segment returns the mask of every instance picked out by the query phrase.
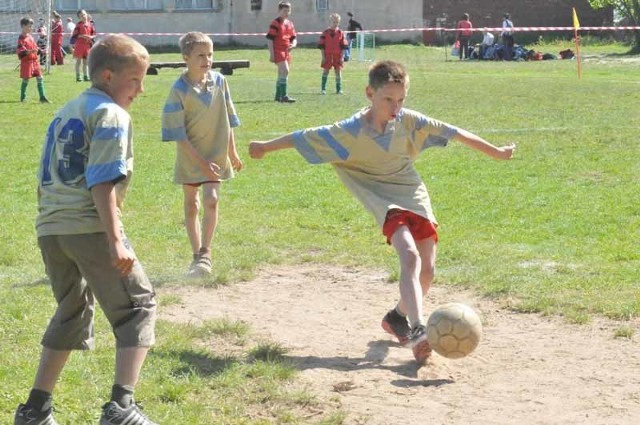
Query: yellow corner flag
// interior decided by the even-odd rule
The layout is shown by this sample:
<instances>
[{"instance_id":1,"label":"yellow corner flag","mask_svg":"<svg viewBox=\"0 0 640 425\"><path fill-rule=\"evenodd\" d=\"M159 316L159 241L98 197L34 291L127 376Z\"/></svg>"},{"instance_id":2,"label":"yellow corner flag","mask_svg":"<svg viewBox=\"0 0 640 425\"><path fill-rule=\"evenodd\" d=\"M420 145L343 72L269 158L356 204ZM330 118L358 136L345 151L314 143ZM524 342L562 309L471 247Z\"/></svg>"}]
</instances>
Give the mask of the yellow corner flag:
<instances>
[{"instance_id":1,"label":"yellow corner flag","mask_svg":"<svg viewBox=\"0 0 640 425\"><path fill-rule=\"evenodd\" d=\"M576 46L577 71L578 79L581 79L581 62L579 44L579 39L578 30L580 25L575 8L572 8L573 12L573 19L574 35Z\"/></svg>"}]
</instances>

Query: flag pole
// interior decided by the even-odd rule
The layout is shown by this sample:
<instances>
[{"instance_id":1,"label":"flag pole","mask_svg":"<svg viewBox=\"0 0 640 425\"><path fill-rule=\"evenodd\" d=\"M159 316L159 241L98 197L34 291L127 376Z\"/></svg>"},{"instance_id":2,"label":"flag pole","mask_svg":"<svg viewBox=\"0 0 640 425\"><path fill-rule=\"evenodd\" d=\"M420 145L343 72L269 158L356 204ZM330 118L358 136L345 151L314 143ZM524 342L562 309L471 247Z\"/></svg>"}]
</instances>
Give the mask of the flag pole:
<instances>
[{"instance_id":1,"label":"flag pole","mask_svg":"<svg viewBox=\"0 0 640 425\"><path fill-rule=\"evenodd\" d=\"M581 79L581 60L579 44L579 37L578 30L580 25L575 8L572 8L573 12L574 40L575 38L576 50L577 72L578 79Z\"/></svg>"}]
</instances>

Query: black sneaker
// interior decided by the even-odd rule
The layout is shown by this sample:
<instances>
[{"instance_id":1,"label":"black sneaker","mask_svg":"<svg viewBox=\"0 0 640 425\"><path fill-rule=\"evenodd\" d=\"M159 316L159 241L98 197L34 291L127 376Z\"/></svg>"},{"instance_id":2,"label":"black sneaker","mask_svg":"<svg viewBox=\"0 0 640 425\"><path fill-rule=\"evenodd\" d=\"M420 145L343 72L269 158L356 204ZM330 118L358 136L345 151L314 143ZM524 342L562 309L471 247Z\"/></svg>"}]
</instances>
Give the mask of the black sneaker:
<instances>
[{"instance_id":1,"label":"black sneaker","mask_svg":"<svg viewBox=\"0 0 640 425\"><path fill-rule=\"evenodd\" d=\"M111 401L103 406L102 414L100 420L100 425L158 425L147 418L141 411L141 407L137 404L133 403L126 409L121 407L118 403Z\"/></svg>"},{"instance_id":2,"label":"black sneaker","mask_svg":"<svg viewBox=\"0 0 640 425\"><path fill-rule=\"evenodd\" d=\"M40 103L47 104L51 102L45 97L41 97L39 101Z\"/></svg>"},{"instance_id":3,"label":"black sneaker","mask_svg":"<svg viewBox=\"0 0 640 425\"><path fill-rule=\"evenodd\" d=\"M412 349L414 357L417 363L421 365L426 363L426 360L431 356L432 350L427 339L427 334L425 325L419 325L414 328L410 331L409 339Z\"/></svg>"},{"instance_id":4,"label":"black sneaker","mask_svg":"<svg viewBox=\"0 0 640 425\"><path fill-rule=\"evenodd\" d=\"M401 345L405 345L409 342L409 338L410 328L407 321L406 317L402 317L394 308L387 313L382 320L381 325L384 330L388 333L396 338Z\"/></svg>"},{"instance_id":5,"label":"black sneaker","mask_svg":"<svg viewBox=\"0 0 640 425\"><path fill-rule=\"evenodd\" d=\"M296 102L296 99L292 98L287 95L284 95L283 97L282 95L278 101L282 103L292 103Z\"/></svg>"},{"instance_id":6,"label":"black sneaker","mask_svg":"<svg viewBox=\"0 0 640 425\"><path fill-rule=\"evenodd\" d=\"M16 411L14 419L14 425L59 425L54 419L52 413L52 409L50 408L44 411L39 411L29 405L20 404Z\"/></svg>"}]
</instances>

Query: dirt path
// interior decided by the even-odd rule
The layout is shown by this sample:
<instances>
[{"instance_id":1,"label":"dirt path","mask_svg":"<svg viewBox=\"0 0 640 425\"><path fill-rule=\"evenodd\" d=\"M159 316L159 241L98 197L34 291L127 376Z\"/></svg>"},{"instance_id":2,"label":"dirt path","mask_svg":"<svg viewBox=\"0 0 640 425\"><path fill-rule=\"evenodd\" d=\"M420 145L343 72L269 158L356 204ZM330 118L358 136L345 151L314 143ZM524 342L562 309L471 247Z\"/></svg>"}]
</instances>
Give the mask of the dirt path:
<instances>
[{"instance_id":1,"label":"dirt path","mask_svg":"<svg viewBox=\"0 0 640 425\"><path fill-rule=\"evenodd\" d=\"M336 396L349 415L345 424L385 425L390 424L616 424L640 424L640 345L638 341L639 322L631 323L637 332L631 340L614 338L615 323L599 319L588 325L568 325L560 319L513 313L502 310L493 302L467 294L454 293L435 287L426 301L427 312L437 305L453 301L464 302L482 313L485 336L472 356L459 360L448 360L435 354L428 365L418 369L413 361L410 349L399 347L379 326L380 319L395 301L398 286L385 283L384 273L316 265L312 266L280 267L261 273L254 281L217 289L205 289L193 287L162 289L180 297L181 302L161 308L161 319L195 323L214 318L224 317L249 323L255 331L289 348L288 356L301 370L301 382L328 402L335 403Z\"/></svg>"}]
</instances>

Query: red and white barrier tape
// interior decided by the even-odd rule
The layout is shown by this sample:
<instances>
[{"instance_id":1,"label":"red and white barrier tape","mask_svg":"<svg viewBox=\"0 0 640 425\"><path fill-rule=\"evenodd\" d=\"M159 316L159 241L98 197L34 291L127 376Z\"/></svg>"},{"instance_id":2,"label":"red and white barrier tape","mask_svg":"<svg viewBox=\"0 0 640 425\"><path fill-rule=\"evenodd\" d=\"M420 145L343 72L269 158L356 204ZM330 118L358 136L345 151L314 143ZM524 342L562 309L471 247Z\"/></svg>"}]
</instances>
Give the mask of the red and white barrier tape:
<instances>
[{"instance_id":1,"label":"red and white barrier tape","mask_svg":"<svg viewBox=\"0 0 640 425\"><path fill-rule=\"evenodd\" d=\"M454 32L459 31L454 28L432 27L424 27L421 28L383 29L366 30L362 32L369 33L410 32L425 31L433 31ZM519 27L509 28L513 32L536 32L559 31L575 31L573 26L565 27ZM640 30L640 26L592 26L588 27L579 27L577 31L603 31ZM168 32L164 33L160 32L126 32L125 34L132 36L180 36L185 33L180 32ZM265 36L266 32L260 32L258 33L207 33L207 35L219 37L238 36ZM473 28L469 31L476 32L482 32L485 30L493 32L503 32L503 27L496 27L494 28ZM298 32L297 35L321 35L322 31L314 32ZM0 35L16 35L20 32L4 32L0 31ZM110 33L98 33L98 35L105 35ZM63 34L69 35L67 32Z\"/></svg>"}]
</instances>

